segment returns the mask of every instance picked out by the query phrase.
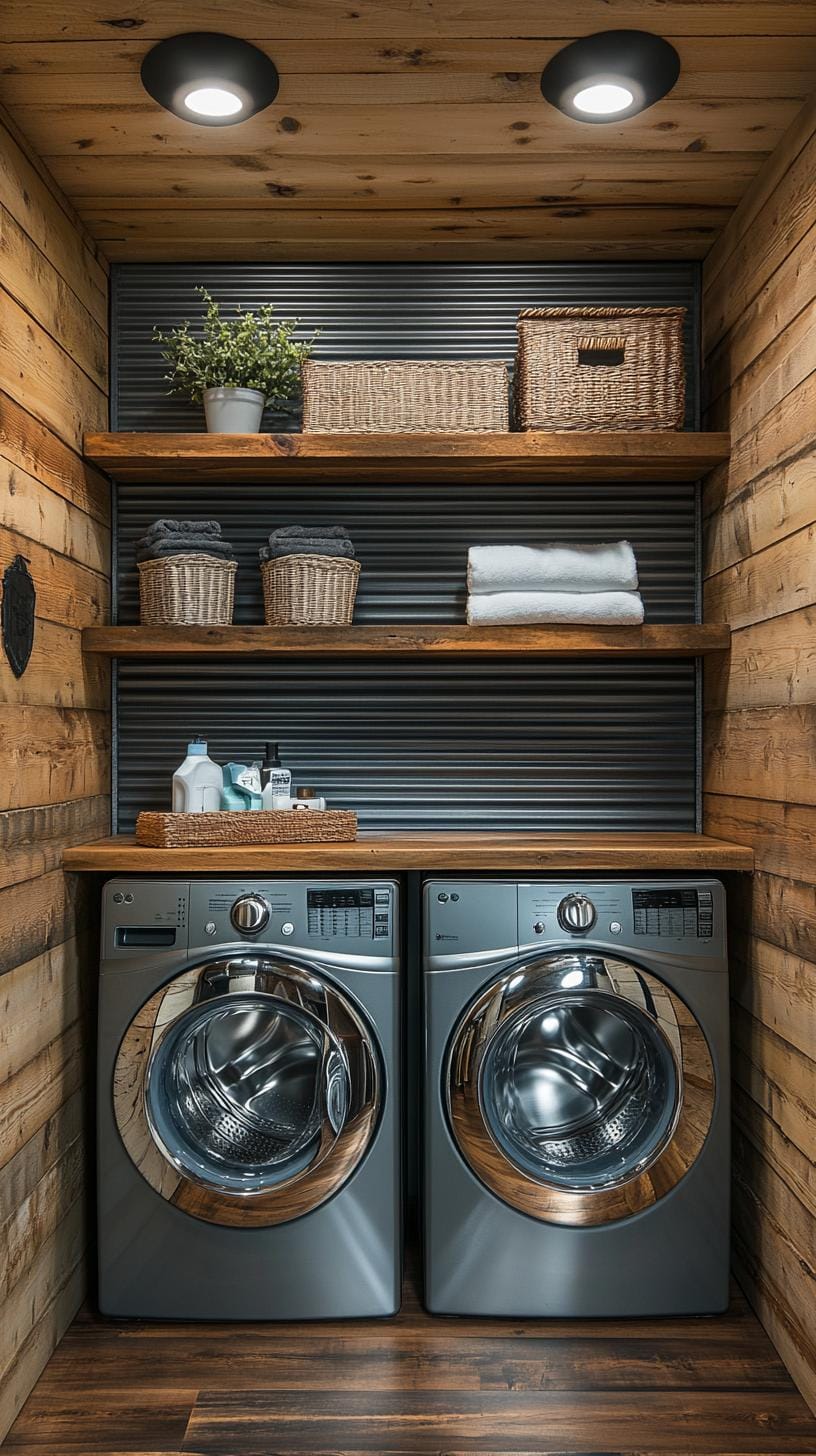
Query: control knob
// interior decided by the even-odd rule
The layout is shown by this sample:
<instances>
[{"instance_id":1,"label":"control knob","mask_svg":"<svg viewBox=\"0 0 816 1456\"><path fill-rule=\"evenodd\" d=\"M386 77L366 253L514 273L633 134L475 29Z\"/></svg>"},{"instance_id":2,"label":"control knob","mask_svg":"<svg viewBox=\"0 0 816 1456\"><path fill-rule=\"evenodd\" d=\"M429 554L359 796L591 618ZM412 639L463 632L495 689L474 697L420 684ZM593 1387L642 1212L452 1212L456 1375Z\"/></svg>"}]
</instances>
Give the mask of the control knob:
<instances>
[{"instance_id":1,"label":"control knob","mask_svg":"<svg viewBox=\"0 0 816 1456\"><path fill-rule=\"evenodd\" d=\"M270 908L266 900L259 895L251 894L241 895L234 903L230 913L233 926L238 931L247 934L255 934L264 928L269 920Z\"/></svg>"},{"instance_id":2,"label":"control knob","mask_svg":"<svg viewBox=\"0 0 816 1456\"><path fill-rule=\"evenodd\" d=\"M582 894L575 893L566 896L558 905L557 914L558 922L562 929L572 934L579 934L584 933L591 929L596 919L596 910L590 899Z\"/></svg>"}]
</instances>

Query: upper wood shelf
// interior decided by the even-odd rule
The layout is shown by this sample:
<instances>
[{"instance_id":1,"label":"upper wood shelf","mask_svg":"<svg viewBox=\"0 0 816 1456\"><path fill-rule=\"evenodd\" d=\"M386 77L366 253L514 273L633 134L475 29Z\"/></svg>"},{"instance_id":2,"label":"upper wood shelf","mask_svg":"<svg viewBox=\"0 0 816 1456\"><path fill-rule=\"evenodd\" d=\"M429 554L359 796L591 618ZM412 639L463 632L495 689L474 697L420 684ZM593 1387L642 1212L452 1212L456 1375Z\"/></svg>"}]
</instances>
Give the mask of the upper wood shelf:
<instances>
[{"instance_id":1,"label":"upper wood shelf","mask_svg":"<svg viewBox=\"0 0 816 1456\"><path fill-rule=\"evenodd\" d=\"M521 482L662 482L695 480L728 458L731 440L727 433L633 431L595 433L567 431L489 434L368 435L302 434L215 435L199 434L100 433L85 436L85 457L120 481L155 484L174 482L274 483L309 482L329 484L349 482L408 483L445 480Z\"/></svg>"},{"instance_id":2,"label":"upper wood shelf","mask_svg":"<svg viewBox=\"0 0 816 1456\"><path fill-rule=\"evenodd\" d=\"M647 870L752 870L752 848L692 833L545 833L441 832L367 832L352 843L230 847L191 849L150 849L138 845L132 836L117 836L64 849L63 865L72 871L242 874L282 872L355 870L364 873L392 873L402 870L501 870L513 874L541 871L616 869L641 873Z\"/></svg>"},{"instance_id":3,"label":"upper wood shelf","mask_svg":"<svg viewBox=\"0 0 816 1456\"><path fill-rule=\"evenodd\" d=\"M688 657L728 650L731 629L723 624L654 625L633 627L537 626L474 628L462 625L436 626L267 627L263 626L183 627L122 626L85 628L81 640L85 652L118 657L170 656L244 656L260 658L323 654L346 657L374 654L395 657L434 656L458 654L566 658L578 655L613 656Z\"/></svg>"}]
</instances>

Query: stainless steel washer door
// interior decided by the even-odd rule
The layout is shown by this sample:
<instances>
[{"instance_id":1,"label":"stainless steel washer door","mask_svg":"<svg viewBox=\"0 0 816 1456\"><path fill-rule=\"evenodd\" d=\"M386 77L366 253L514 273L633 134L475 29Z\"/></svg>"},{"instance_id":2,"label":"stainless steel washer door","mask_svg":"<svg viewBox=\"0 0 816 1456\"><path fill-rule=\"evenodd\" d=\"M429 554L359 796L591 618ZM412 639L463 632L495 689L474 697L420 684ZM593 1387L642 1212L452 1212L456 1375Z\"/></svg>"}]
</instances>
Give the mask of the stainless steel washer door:
<instances>
[{"instance_id":1,"label":"stainless steel washer door","mask_svg":"<svg viewBox=\"0 0 816 1456\"><path fill-rule=\"evenodd\" d=\"M349 998L307 967L260 955L214 961L181 974L143 1006L122 1041L115 1068L114 1105L118 1128L133 1162L156 1191L186 1212L211 1222L244 1226L272 1225L308 1213L343 1185L367 1150L376 1124L380 1094L380 1067L373 1036Z\"/></svg>"},{"instance_id":2,"label":"stainless steel washer door","mask_svg":"<svg viewBox=\"0 0 816 1456\"><path fill-rule=\"evenodd\" d=\"M506 974L480 994L460 1022L451 1041L445 1074L445 1094L452 1133L464 1158L486 1185L507 1203L544 1221L582 1225L602 1224L646 1208L676 1185L699 1153L710 1125L714 1100L714 1073L704 1034L682 1001L655 977L627 963L585 953L548 956Z\"/></svg>"}]
</instances>

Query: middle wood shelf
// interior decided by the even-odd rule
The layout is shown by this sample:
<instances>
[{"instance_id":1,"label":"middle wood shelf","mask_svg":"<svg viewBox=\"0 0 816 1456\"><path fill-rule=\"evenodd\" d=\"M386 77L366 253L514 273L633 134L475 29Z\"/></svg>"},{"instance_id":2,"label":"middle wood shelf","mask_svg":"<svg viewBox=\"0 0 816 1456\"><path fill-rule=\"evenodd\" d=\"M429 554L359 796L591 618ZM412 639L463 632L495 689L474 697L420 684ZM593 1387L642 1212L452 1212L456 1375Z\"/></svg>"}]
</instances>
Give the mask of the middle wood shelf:
<instances>
[{"instance_id":1,"label":"middle wood shelf","mask_svg":"<svg viewBox=\"0 0 816 1456\"><path fill-rule=\"evenodd\" d=\"M82 639L84 652L116 657L183 656L240 656L263 658L309 655L410 657L415 655L526 656L565 658L580 656L690 657L728 650L731 628L722 624L658 624L622 627L572 626L530 626L474 628L459 624L398 625L363 624L339 627L310 627L230 626L176 627L118 626L85 628Z\"/></svg>"}]
</instances>

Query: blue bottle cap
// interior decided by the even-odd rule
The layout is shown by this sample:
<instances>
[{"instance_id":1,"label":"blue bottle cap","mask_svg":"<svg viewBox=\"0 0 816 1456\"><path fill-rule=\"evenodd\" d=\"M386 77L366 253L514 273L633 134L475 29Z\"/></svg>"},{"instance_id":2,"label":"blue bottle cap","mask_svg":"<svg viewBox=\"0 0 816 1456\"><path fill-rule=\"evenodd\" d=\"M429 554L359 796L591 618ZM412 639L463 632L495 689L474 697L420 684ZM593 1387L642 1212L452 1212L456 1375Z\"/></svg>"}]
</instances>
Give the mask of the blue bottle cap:
<instances>
[{"instance_id":1,"label":"blue bottle cap","mask_svg":"<svg viewBox=\"0 0 816 1456\"><path fill-rule=\"evenodd\" d=\"M188 743L187 750L188 756L207 756L208 746L207 741L199 737Z\"/></svg>"}]
</instances>

